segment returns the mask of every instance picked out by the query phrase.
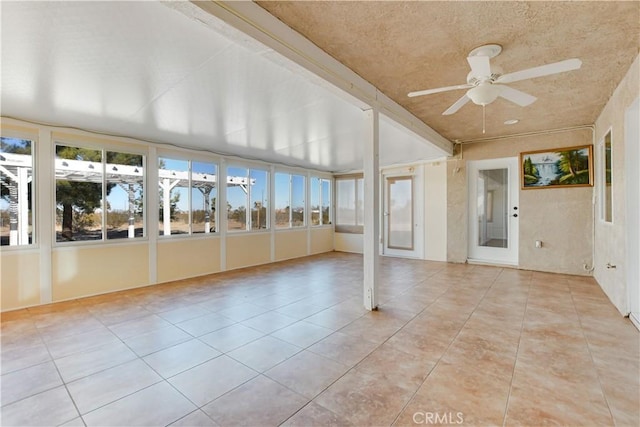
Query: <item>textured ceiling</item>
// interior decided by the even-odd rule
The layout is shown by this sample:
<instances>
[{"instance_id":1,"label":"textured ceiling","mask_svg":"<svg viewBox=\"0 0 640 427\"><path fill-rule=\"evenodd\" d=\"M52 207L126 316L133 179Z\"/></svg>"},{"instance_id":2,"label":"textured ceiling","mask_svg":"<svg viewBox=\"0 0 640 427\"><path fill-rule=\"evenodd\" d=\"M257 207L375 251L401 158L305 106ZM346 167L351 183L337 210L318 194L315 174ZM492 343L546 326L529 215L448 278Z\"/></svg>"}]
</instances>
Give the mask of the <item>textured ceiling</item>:
<instances>
[{"instance_id":1,"label":"textured ceiling","mask_svg":"<svg viewBox=\"0 0 640 427\"><path fill-rule=\"evenodd\" d=\"M638 53L640 33L640 1L620 2L492 2L418 1L412 2L268 1L258 3L265 9L354 71L450 140L470 140L485 137L569 127L593 123ZM520 107L500 98L486 107L486 134L482 135L482 107L469 103L454 115L442 116L442 112L465 93L461 90L412 98L407 97L407 92L466 83L469 66L465 58L474 47L495 42L503 47L502 53L492 60L492 64L500 66L506 73L572 58L579 58L584 62L580 70L509 84L515 88L535 96L539 99L529 107ZM519 123L511 126L503 125L507 119L520 119Z\"/></svg>"}]
</instances>

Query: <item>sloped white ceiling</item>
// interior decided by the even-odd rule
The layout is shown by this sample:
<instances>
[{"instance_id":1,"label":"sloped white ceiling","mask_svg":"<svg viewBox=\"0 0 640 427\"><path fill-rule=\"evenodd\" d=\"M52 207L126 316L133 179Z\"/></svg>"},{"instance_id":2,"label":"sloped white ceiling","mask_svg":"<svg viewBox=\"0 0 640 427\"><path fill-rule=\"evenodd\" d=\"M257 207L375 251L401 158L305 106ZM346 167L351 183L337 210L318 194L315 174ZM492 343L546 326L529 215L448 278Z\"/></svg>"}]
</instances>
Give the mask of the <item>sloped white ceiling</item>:
<instances>
[{"instance_id":1,"label":"sloped white ceiling","mask_svg":"<svg viewBox=\"0 0 640 427\"><path fill-rule=\"evenodd\" d=\"M309 75L299 67L279 57L274 52L221 22L213 29L164 4L153 2L2 2L2 116L73 127L297 166L333 171L362 169L363 116L360 108ZM381 165L442 157L444 153L410 131L405 130L383 117L381 121Z\"/></svg>"}]
</instances>

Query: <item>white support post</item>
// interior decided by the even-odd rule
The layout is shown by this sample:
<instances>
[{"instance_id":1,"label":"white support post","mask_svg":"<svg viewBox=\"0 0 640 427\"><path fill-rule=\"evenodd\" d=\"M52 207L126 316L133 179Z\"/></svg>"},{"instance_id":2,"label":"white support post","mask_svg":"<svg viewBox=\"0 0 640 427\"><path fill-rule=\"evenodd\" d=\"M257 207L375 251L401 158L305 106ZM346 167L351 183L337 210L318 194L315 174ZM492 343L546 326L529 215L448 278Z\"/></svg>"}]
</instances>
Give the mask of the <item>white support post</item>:
<instances>
[{"instance_id":1,"label":"white support post","mask_svg":"<svg viewBox=\"0 0 640 427\"><path fill-rule=\"evenodd\" d=\"M227 199L227 193L228 181L227 172L227 165L224 159L222 159L219 164L218 177L217 202L218 206L216 210L217 214L216 228L220 236L220 270L224 272L227 268L227 261L226 246L228 222Z\"/></svg>"},{"instance_id":2,"label":"white support post","mask_svg":"<svg viewBox=\"0 0 640 427\"><path fill-rule=\"evenodd\" d=\"M158 157L156 148L150 145L148 155L143 166L146 171L144 175L145 181L146 198L144 201L144 213L146 224L146 235L149 240L149 261L148 265L149 273L149 284L156 284L158 275L157 255L158 251L157 243L159 232L159 190L158 192L159 178Z\"/></svg>"},{"instance_id":3,"label":"white support post","mask_svg":"<svg viewBox=\"0 0 640 427\"><path fill-rule=\"evenodd\" d=\"M128 222L128 238L135 238L135 195L132 183L128 183L127 186L128 208L128 215L129 213Z\"/></svg>"},{"instance_id":4,"label":"white support post","mask_svg":"<svg viewBox=\"0 0 640 427\"><path fill-rule=\"evenodd\" d=\"M312 206L311 201L312 197L311 188L311 182L312 176L310 172L307 172L305 182L305 212L304 210L307 239L306 255L311 255L312 243L312 232L311 232L313 223L312 218Z\"/></svg>"},{"instance_id":5,"label":"white support post","mask_svg":"<svg viewBox=\"0 0 640 427\"><path fill-rule=\"evenodd\" d=\"M203 194L204 203L205 225L205 234L209 234L211 231L211 204L210 197L212 188L208 187L200 190Z\"/></svg>"},{"instance_id":6,"label":"white support post","mask_svg":"<svg viewBox=\"0 0 640 427\"><path fill-rule=\"evenodd\" d=\"M379 168L379 114L376 109L364 110L365 130L365 137L363 150L364 158L364 243L363 251L364 255L364 305L367 310L377 310L377 296L379 276L380 205Z\"/></svg>"},{"instance_id":7,"label":"white support post","mask_svg":"<svg viewBox=\"0 0 640 427\"><path fill-rule=\"evenodd\" d=\"M276 174L275 166L271 165L269 169L269 177L268 202L268 212L267 216L271 223L269 224L270 238L270 261L275 263L276 259L276 218L275 195L275 172Z\"/></svg>"},{"instance_id":8,"label":"white support post","mask_svg":"<svg viewBox=\"0 0 640 427\"><path fill-rule=\"evenodd\" d=\"M158 182L163 191L163 235L171 235L171 190L179 184L180 180L178 179L172 182L170 178L164 178Z\"/></svg>"},{"instance_id":9,"label":"white support post","mask_svg":"<svg viewBox=\"0 0 640 427\"><path fill-rule=\"evenodd\" d=\"M18 220L19 230L19 244L24 245L29 244L28 237L29 221L28 190L28 169L20 166L17 171L18 175L18 198L19 216Z\"/></svg>"},{"instance_id":10,"label":"white support post","mask_svg":"<svg viewBox=\"0 0 640 427\"><path fill-rule=\"evenodd\" d=\"M20 176L9 173L7 173L9 180L14 181L9 183L9 220L10 231L9 246L16 246L20 244L19 239L19 227L20 209L22 208L18 200L18 196L20 185Z\"/></svg>"},{"instance_id":11,"label":"white support post","mask_svg":"<svg viewBox=\"0 0 640 427\"><path fill-rule=\"evenodd\" d=\"M46 304L52 302L52 246L55 239L55 217L56 201L55 180L51 180L54 175L53 161L49 160L55 158L55 152L50 129L40 128L36 145L38 160L38 167L34 174L36 181L35 185L36 209L36 222L38 226L38 238L39 254L40 304Z\"/></svg>"},{"instance_id":12,"label":"white support post","mask_svg":"<svg viewBox=\"0 0 640 427\"><path fill-rule=\"evenodd\" d=\"M161 182L161 186L163 190L163 236L171 235L171 206L170 195L171 188L170 183L170 179L164 177Z\"/></svg>"}]
</instances>

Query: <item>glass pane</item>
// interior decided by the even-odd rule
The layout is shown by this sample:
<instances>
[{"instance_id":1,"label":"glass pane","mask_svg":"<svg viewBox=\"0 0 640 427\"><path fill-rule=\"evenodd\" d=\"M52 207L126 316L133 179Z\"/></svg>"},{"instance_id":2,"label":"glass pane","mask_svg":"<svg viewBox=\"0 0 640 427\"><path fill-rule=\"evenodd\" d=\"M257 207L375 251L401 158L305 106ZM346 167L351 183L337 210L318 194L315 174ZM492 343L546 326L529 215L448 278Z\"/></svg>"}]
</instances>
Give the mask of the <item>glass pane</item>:
<instances>
[{"instance_id":1,"label":"glass pane","mask_svg":"<svg viewBox=\"0 0 640 427\"><path fill-rule=\"evenodd\" d=\"M275 201L276 217L275 224L276 228L289 228L290 224L290 175L287 173L275 173Z\"/></svg>"},{"instance_id":2,"label":"glass pane","mask_svg":"<svg viewBox=\"0 0 640 427\"><path fill-rule=\"evenodd\" d=\"M247 219L246 212L248 200L248 171L246 168L230 167L227 170L228 179L227 190L227 229L230 231L247 230Z\"/></svg>"},{"instance_id":3,"label":"glass pane","mask_svg":"<svg viewBox=\"0 0 640 427\"><path fill-rule=\"evenodd\" d=\"M349 225L351 226L356 225L356 181L353 179L340 179L336 181L336 225Z\"/></svg>"},{"instance_id":4,"label":"glass pane","mask_svg":"<svg viewBox=\"0 0 640 427\"><path fill-rule=\"evenodd\" d=\"M261 170L250 170L250 180L251 184L250 191L251 196L250 200L251 210L251 230L269 229L268 208L268 172Z\"/></svg>"},{"instance_id":5,"label":"glass pane","mask_svg":"<svg viewBox=\"0 0 640 427\"><path fill-rule=\"evenodd\" d=\"M330 212L331 202L331 198L330 187L331 181L324 178L321 182L321 196L322 212L322 216L321 223L325 225L331 224L331 216Z\"/></svg>"},{"instance_id":6,"label":"glass pane","mask_svg":"<svg viewBox=\"0 0 640 427\"><path fill-rule=\"evenodd\" d=\"M607 222L612 222L612 146L611 131L605 137L604 145L605 163L604 173L605 175L604 198L604 220Z\"/></svg>"},{"instance_id":7,"label":"glass pane","mask_svg":"<svg viewBox=\"0 0 640 427\"><path fill-rule=\"evenodd\" d=\"M14 138L0 137L0 144L0 241L2 246L9 245L13 246L20 245L27 245L32 243L33 222L32 195L33 170L32 141Z\"/></svg>"},{"instance_id":8,"label":"glass pane","mask_svg":"<svg viewBox=\"0 0 640 427\"><path fill-rule=\"evenodd\" d=\"M320 179L316 177L311 177L311 193L310 197L311 209L311 225L320 225Z\"/></svg>"},{"instance_id":9,"label":"glass pane","mask_svg":"<svg viewBox=\"0 0 640 427\"><path fill-rule=\"evenodd\" d=\"M97 240L102 240L102 151L69 146L57 145L56 150L55 170L56 182L56 241Z\"/></svg>"},{"instance_id":10,"label":"glass pane","mask_svg":"<svg viewBox=\"0 0 640 427\"><path fill-rule=\"evenodd\" d=\"M291 178L291 227L301 227L305 225L305 177L300 175L292 175Z\"/></svg>"},{"instance_id":11,"label":"glass pane","mask_svg":"<svg viewBox=\"0 0 640 427\"><path fill-rule=\"evenodd\" d=\"M388 248L401 249L413 250L413 214L412 191L412 178L390 178L387 180L389 188L388 193L389 200L388 215Z\"/></svg>"},{"instance_id":12,"label":"glass pane","mask_svg":"<svg viewBox=\"0 0 640 427\"><path fill-rule=\"evenodd\" d=\"M508 169L494 169L492 170L480 170L478 174L477 191L478 238L478 246L508 248Z\"/></svg>"},{"instance_id":13,"label":"glass pane","mask_svg":"<svg viewBox=\"0 0 640 427\"><path fill-rule=\"evenodd\" d=\"M356 184L356 220L357 218L356 225L364 225L364 178L358 178Z\"/></svg>"},{"instance_id":14,"label":"glass pane","mask_svg":"<svg viewBox=\"0 0 640 427\"><path fill-rule=\"evenodd\" d=\"M107 151L106 156L105 172L106 176L107 210L106 215L107 239L129 238L140 237L144 236L143 203L143 155Z\"/></svg>"},{"instance_id":15,"label":"glass pane","mask_svg":"<svg viewBox=\"0 0 640 427\"><path fill-rule=\"evenodd\" d=\"M198 162L192 161L191 168L191 209L192 233L210 233L216 231L215 216L217 190L216 186L217 180L217 169L216 165L212 163Z\"/></svg>"},{"instance_id":16,"label":"glass pane","mask_svg":"<svg viewBox=\"0 0 640 427\"><path fill-rule=\"evenodd\" d=\"M189 165L187 160L178 160L166 158L159 158L159 199L160 203L159 210L159 231L161 235L185 234L189 234L189 196L188 192L189 182Z\"/></svg>"}]
</instances>

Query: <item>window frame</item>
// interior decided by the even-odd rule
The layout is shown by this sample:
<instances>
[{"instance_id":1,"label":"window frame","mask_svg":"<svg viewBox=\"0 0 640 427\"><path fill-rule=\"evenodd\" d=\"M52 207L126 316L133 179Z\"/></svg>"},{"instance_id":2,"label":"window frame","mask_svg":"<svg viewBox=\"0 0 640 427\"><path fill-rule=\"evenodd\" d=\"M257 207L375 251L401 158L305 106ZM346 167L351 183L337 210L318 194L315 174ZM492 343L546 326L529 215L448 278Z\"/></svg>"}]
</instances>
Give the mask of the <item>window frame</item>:
<instances>
[{"instance_id":1,"label":"window frame","mask_svg":"<svg viewBox=\"0 0 640 427\"><path fill-rule=\"evenodd\" d=\"M3 127L0 136L6 138L25 140L31 142L31 203L30 207L31 211L29 218L31 221L31 232L29 238L31 241L25 244L11 245L9 244L0 246L2 251L31 250L39 247L38 228L40 218L38 214L38 170L39 160L38 151L39 144L37 131L32 132L12 129Z\"/></svg>"},{"instance_id":2,"label":"window frame","mask_svg":"<svg viewBox=\"0 0 640 427\"><path fill-rule=\"evenodd\" d=\"M613 150L613 131L612 127L609 127L600 140L598 150L600 155L598 172L600 184L599 187L599 197L600 201L599 212L599 219L601 223L609 225L614 225L614 210L613 189L614 185ZM607 184L607 137L609 137L611 170L610 179L611 183ZM611 206L610 219L607 219L607 199ZM610 186L609 198L607 198L607 185Z\"/></svg>"},{"instance_id":3,"label":"window frame","mask_svg":"<svg viewBox=\"0 0 640 427\"><path fill-rule=\"evenodd\" d=\"M143 225L143 233L141 237L107 239L106 217L104 207L107 201L106 186L106 152L115 152L142 156L142 165L143 175L142 180L143 186L142 199L146 202L148 198L148 166L149 154L146 149L136 144L120 143L116 141L103 141L91 136L78 136L58 135L52 131L51 138L52 149L51 156L52 177L50 190L53 216L51 216L52 247L86 246L106 244L111 245L134 243L148 241L148 208L147 203L143 203L142 221ZM102 183L101 187L102 199L101 238L92 240L57 241L56 222L57 199L56 190L57 182L55 165L56 153L56 147L61 145L84 149L100 151L102 167Z\"/></svg>"},{"instance_id":4,"label":"window frame","mask_svg":"<svg viewBox=\"0 0 640 427\"><path fill-rule=\"evenodd\" d=\"M158 194L158 202L160 202L160 160L164 159L178 161L187 161L188 186L186 187L188 214L188 233L172 234L164 235L164 228L160 226L160 206L158 206L158 233L157 238L162 240L169 239L178 239L201 238L216 236L220 235L219 206L220 178L221 162L220 158L213 156L205 156L201 153L195 154L196 153L162 150L158 150L156 157L156 167L158 182L156 182ZM193 180L193 162L198 163L207 163L215 166L216 186L216 203L209 208L213 211L212 221L215 225L215 230L208 233L204 232L193 232L193 201L192 192L194 188L192 184Z\"/></svg>"},{"instance_id":5,"label":"window frame","mask_svg":"<svg viewBox=\"0 0 640 427\"><path fill-rule=\"evenodd\" d=\"M339 175L334 178L336 184L335 187L335 207L336 211L335 226L335 231L340 233L359 234L364 234L364 217L359 219L359 214L360 210L358 208L359 195L358 182L364 180L364 174L359 173L357 174ZM354 206L352 207L354 211L354 224L344 224L338 223L337 213L338 205L338 181L352 181L354 189ZM358 223L360 219L362 223ZM364 194L363 196L363 202L364 200Z\"/></svg>"},{"instance_id":6,"label":"window frame","mask_svg":"<svg viewBox=\"0 0 640 427\"><path fill-rule=\"evenodd\" d=\"M277 222L277 213L273 220L272 226L276 231L289 230L298 230L306 228L308 224L306 207L307 203L307 181L309 181L307 174L300 172L285 170L275 170L273 174L274 188L274 194L272 198L274 201L274 213L278 209L276 205L277 183L276 176L279 174L288 176L288 195L289 217L287 226L278 227ZM303 225L293 226L293 204L294 194L293 177L295 176L303 178L302 193L302 197L303 201L302 206L303 210Z\"/></svg>"},{"instance_id":7,"label":"window frame","mask_svg":"<svg viewBox=\"0 0 640 427\"><path fill-rule=\"evenodd\" d=\"M308 180L309 195L308 196L309 204L308 221L309 227L315 228L320 227L333 227L334 218L334 214L333 212L335 203L333 195L334 191L333 189L335 181L333 177L328 177L320 175L316 175L310 174ZM318 215L319 221L318 225L313 223L313 193L312 188L314 179L318 179L318 195L319 211ZM327 182L329 203L328 208L328 214L329 218L327 223L323 223L323 216L324 198L322 197L323 189L323 182Z\"/></svg>"},{"instance_id":8,"label":"window frame","mask_svg":"<svg viewBox=\"0 0 640 427\"><path fill-rule=\"evenodd\" d=\"M271 231L273 227L271 215L273 197L271 194L271 184L273 177L272 168L266 164L257 164L240 161L227 161L225 169L226 173L225 180L230 176L235 176L229 174L229 169L236 168L247 170L246 179L251 180L252 171L259 171L265 173L265 177L264 190L266 193L260 209L264 209L266 217L265 228L253 229L252 206L252 186L248 184L245 200L245 229L229 229L229 213L227 213L226 230L226 234L261 233L267 233ZM225 181L226 201L229 204L228 192L230 188Z\"/></svg>"}]
</instances>

